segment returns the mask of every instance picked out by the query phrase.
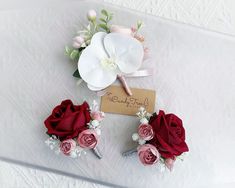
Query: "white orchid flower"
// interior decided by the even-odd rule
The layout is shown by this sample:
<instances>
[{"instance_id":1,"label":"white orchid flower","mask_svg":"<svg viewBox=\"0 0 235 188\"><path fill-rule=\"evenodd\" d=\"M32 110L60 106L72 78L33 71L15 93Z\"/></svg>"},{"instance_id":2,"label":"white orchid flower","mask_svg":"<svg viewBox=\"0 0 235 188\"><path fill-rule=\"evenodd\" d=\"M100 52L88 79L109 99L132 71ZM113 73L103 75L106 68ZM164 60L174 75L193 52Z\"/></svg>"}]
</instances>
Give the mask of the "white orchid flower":
<instances>
[{"instance_id":1,"label":"white orchid flower","mask_svg":"<svg viewBox=\"0 0 235 188\"><path fill-rule=\"evenodd\" d=\"M142 63L144 52L142 44L137 40L135 38L118 33L110 33L98 32L92 37L90 45L84 49L79 59L78 65L78 69L81 77L87 84L89 89L94 91L98 91L103 89L107 87L112 84L116 80L117 76L133 73L139 69Z\"/></svg>"}]
</instances>

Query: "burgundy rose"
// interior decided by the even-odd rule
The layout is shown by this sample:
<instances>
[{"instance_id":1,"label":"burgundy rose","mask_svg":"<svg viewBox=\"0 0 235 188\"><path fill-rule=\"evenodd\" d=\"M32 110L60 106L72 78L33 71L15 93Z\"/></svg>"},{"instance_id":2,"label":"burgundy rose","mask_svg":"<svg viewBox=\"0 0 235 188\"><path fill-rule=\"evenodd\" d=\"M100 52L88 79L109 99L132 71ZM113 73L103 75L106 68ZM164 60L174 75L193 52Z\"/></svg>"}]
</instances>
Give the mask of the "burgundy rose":
<instances>
[{"instance_id":1,"label":"burgundy rose","mask_svg":"<svg viewBox=\"0 0 235 188\"><path fill-rule=\"evenodd\" d=\"M145 145L140 145L137 149L139 158L142 164L147 165L151 165L159 161L160 157L160 155L158 151L155 146L154 146L150 144L143 144Z\"/></svg>"},{"instance_id":2,"label":"burgundy rose","mask_svg":"<svg viewBox=\"0 0 235 188\"><path fill-rule=\"evenodd\" d=\"M159 111L158 115L156 114L151 117L149 123L152 127L154 132L154 137L153 139L149 141L149 143L154 145L158 150L162 157L175 159L175 156L178 156L185 152L189 151L188 147L185 141L185 131L183 125L182 120L175 115L173 114L165 114L164 111Z\"/></svg>"},{"instance_id":3,"label":"burgundy rose","mask_svg":"<svg viewBox=\"0 0 235 188\"><path fill-rule=\"evenodd\" d=\"M96 144L97 146L98 138L97 134L94 130L88 129L80 133L77 140L80 147L85 148L95 148Z\"/></svg>"},{"instance_id":4,"label":"burgundy rose","mask_svg":"<svg viewBox=\"0 0 235 188\"><path fill-rule=\"evenodd\" d=\"M139 124L138 130L138 134L140 138L146 141L151 140L153 138L154 134L153 130L151 125L145 124L141 124L140 126Z\"/></svg>"},{"instance_id":5,"label":"burgundy rose","mask_svg":"<svg viewBox=\"0 0 235 188\"><path fill-rule=\"evenodd\" d=\"M77 135L83 131L83 130L87 129L87 123L89 123L91 118L90 116L89 109L89 105L85 102L81 105L74 105L71 100L65 100L59 105L54 108L51 115L46 119L44 123L47 129L48 129L47 133L51 135L56 135L61 141L67 139L73 138L79 136Z\"/></svg>"},{"instance_id":6,"label":"burgundy rose","mask_svg":"<svg viewBox=\"0 0 235 188\"><path fill-rule=\"evenodd\" d=\"M72 151L76 148L76 142L72 139L68 139L63 141L60 143L60 149L65 155L69 155L71 152Z\"/></svg>"}]
</instances>

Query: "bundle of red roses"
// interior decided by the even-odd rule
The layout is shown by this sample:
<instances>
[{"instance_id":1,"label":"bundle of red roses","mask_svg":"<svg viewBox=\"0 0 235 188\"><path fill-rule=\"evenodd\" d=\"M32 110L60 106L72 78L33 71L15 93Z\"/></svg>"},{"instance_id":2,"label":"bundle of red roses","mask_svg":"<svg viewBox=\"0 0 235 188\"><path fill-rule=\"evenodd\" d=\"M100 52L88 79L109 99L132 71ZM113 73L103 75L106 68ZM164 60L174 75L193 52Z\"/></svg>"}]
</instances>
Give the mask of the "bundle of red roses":
<instances>
[{"instance_id":1,"label":"bundle of red roses","mask_svg":"<svg viewBox=\"0 0 235 188\"><path fill-rule=\"evenodd\" d=\"M61 152L67 156L70 156L74 158L81 155L82 152L84 152L84 149L95 149L98 142L98 138L101 133L100 127L100 123L104 117L104 113L99 111L95 100L90 108L87 101L80 105L74 105L71 100L65 100L59 105L54 108L51 115L46 119L44 123L47 129L47 134L50 135L50 138L46 140L46 144L53 150L57 153Z\"/></svg>"},{"instance_id":2,"label":"bundle of red roses","mask_svg":"<svg viewBox=\"0 0 235 188\"><path fill-rule=\"evenodd\" d=\"M189 151L188 147L185 141L185 132L182 121L180 118L173 114L166 114L161 109L158 114L155 113L152 115L146 112L144 108L140 108L140 111L136 114L140 119L140 124L138 128L138 133L133 133L132 138L134 141L138 141L139 145L137 151L139 158L142 164L147 165L152 165L158 162L163 162L168 169L172 170L175 161L179 156L185 152Z\"/></svg>"}]
</instances>

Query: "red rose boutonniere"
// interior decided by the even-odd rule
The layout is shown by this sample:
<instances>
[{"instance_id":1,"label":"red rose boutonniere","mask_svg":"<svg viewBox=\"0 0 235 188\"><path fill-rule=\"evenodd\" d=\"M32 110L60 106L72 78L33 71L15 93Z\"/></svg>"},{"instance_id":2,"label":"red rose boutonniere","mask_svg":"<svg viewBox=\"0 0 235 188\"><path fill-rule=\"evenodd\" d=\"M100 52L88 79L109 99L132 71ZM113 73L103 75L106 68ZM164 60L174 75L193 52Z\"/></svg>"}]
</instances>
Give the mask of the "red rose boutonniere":
<instances>
[{"instance_id":1,"label":"red rose boutonniere","mask_svg":"<svg viewBox=\"0 0 235 188\"><path fill-rule=\"evenodd\" d=\"M47 134L51 136L46 140L46 144L53 150L57 153L62 153L67 156L75 158L79 156L83 153L85 149L92 149L99 158L101 158L101 155L97 149L98 140L101 133L100 124L104 117L104 113L99 111L98 112L98 107L94 100L94 102L91 107L85 102L80 105L74 105L71 100L65 100L59 105L54 108L50 116L46 119L44 123L47 129Z\"/></svg>"},{"instance_id":2,"label":"red rose boutonniere","mask_svg":"<svg viewBox=\"0 0 235 188\"><path fill-rule=\"evenodd\" d=\"M147 165L152 165L161 161L168 169L172 170L174 163L184 152L188 152L189 149L185 141L185 131L182 120L174 114L166 114L161 109L158 114L155 113L152 115L146 112L144 108L140 108L140 109L137 115L140 119L140 124L137 133L132 134L132 139L138 142L139 146L135 149L130 150L122 154L125 156L137 151L140 160L142 164Z\"/></svg>"}]
</instances>

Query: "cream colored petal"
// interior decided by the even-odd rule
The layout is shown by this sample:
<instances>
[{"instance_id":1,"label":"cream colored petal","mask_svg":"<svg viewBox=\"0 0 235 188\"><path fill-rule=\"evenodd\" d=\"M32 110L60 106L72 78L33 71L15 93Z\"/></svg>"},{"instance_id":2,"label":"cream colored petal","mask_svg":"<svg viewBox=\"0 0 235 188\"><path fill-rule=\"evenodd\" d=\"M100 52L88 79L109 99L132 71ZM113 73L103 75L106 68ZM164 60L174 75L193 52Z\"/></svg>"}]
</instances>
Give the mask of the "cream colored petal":
<instances>
[{"instance_id":1,"label":"cream colored petal","mask_svg":"<svg viewBox=\"0 0 235 188\"><path fill-rule=\"evenodd\" d=\"M144 54L144 50L142 45L139 41L132 37L123 34L115 33L111 33L107 35L106 35L104 39L104 44L106 51L110 57L115 58L118 66L120 70L124 73L130 73L134 72L139 69L142 63L143 58Z\"/></svg>"},{"instance_id":2,"label":"cream colored petal","mask_svg":"<svg viewBox=\"0 0 235 188\"><path fill-rule=\"evenodd\" d=\"M106 69L101 65L101 61L103 58L107 58L107 54L104 50L103 43L103 39L106 34L107 33L99 32L93 36L91 43L88 47L84 49L79 59L78 65L78 69L82 79L90 85L91 85L98 88L104 88L108 86L113 83L116 79L117 73Z\"/></svg>"},{"instance_id":3,"label":"cream colored petal","mask_svg":"<svg viewBox=\"0 0 235 188\"><path fill-rule=\"evenodd\" d=\"M89 84L87 84L88 88L93 91L99 91L105 89L107 87L95 87Z\"/></svg>"}]
</instances>

